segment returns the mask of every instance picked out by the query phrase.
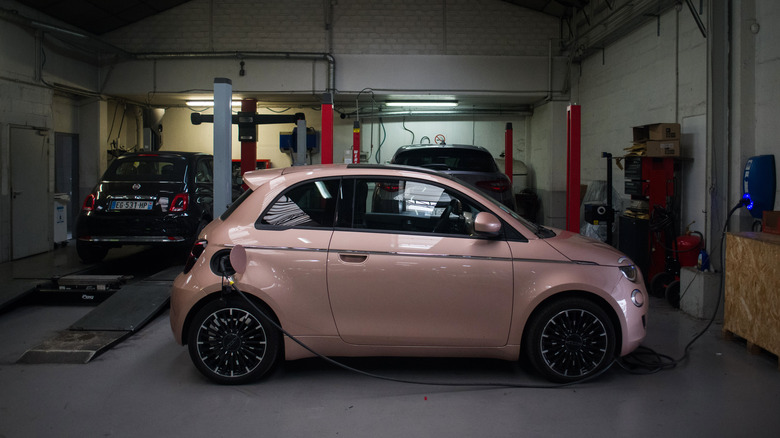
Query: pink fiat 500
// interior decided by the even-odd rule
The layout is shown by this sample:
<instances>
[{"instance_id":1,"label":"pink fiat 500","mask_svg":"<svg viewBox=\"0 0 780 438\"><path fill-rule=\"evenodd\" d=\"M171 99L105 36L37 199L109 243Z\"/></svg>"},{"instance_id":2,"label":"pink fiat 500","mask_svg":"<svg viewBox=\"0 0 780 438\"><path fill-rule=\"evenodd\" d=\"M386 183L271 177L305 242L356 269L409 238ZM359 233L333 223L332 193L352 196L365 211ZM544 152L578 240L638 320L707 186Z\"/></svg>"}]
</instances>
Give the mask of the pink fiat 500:
<instances>
[{"instance_id":1,"label":"pink fiat 500","mask_svg":"<svg viewBox=\"0 0 780 438\"><path fill-rule=\"evenodd\" d=\"M202 231L182 274L177 277L172 290L170 320L176 342L187 345L196 369L217 383L234 384L257 380L280 361L311 357L312 353L282 333L278 327L320 354L332 356L394 356L479 357L519 360L522 352L539 373L555 382L573 382L599 373L617 357L631 353L645 337L647 307L644 283L639 271L626 256L608 245L565 231L548 229L527 221L470 186L437 172L402 166L334 165L296 167L248 172L244 178L249 189L226 212ZM245 249L245 264L236 275L229 256L233 247ZM226 292L226 277L233 274L236 286L254 305L235 292Z\"/></svg>"}]
</instances>

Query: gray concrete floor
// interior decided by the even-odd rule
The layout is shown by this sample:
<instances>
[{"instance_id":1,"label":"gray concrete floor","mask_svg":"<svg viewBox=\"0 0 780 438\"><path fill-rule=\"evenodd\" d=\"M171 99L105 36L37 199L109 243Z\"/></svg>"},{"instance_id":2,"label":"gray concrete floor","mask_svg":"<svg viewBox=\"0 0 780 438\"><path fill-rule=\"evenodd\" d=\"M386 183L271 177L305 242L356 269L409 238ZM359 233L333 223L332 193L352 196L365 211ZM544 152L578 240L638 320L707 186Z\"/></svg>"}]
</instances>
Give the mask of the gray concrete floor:
<instances>
[{"instance_id":1,"label":"gray concrete floor","mask_svg":"<svg viewBox=\"0 0 780 438\"><path fill-rule=\"evenodd\" d=\"M714 324L694 346L689 359L672 370L644 376L632 375L615 366L595 381L559 389L424 386L389 382L348 373L316 359L288 362L267 379L252 385L229 387L210 384L194 368L185 349L173 342L166 311L137 333L87 364L16 364L24 352L73 323L93 308L88 306L21 305L0 314L0 437L167 436L370 437L496 437L604 436L775 437L780 429L780 374L776 355L749 355L743 342L722 339L720 324ZM349 365L389 376L419 380L469 382L546 383L515 364L492 360L408 359L350 359ZM689 341L707 322L690 317L653 298L647 347L678 358ZM51 269L82 268L69 247L13 263L0 264L0 287L8 290L21 282L45 277Z\"/></svg>"}]
</instances>

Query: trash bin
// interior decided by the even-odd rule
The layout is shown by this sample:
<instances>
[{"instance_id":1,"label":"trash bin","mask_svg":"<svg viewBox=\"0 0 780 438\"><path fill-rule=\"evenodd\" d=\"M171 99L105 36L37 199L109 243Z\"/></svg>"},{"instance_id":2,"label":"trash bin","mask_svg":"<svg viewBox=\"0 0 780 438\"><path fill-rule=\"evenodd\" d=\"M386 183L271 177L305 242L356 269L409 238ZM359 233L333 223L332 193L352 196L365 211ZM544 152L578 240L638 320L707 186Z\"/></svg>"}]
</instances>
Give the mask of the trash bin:
<instances>
[{"instance_id":1,"label":"trash bin","mask_svg":"<svg viewBox=\"0 0 780 438\"><path fill-rule=\"evenodd\" d=\"M55 193L53 205L54 211L53 218L54 222L53 233L53 237L54 245L63 244L63 245L67 244L68 239L67 232L67 206L70 201L70 195L66 193Z\"/></svg>"}]
</instances>

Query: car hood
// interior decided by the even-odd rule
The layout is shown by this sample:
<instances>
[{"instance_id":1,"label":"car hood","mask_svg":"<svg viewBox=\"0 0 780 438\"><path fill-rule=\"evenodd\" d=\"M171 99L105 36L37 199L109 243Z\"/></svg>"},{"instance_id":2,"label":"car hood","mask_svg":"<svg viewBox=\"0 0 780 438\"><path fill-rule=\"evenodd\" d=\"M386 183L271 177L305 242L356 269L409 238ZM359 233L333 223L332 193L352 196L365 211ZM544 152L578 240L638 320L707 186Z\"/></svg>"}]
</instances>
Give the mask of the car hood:
<instances>
[{"instance_id":1,"label":"car hood","mask_svg":"<svg viewBox=\"0 0 780 438\"><path fill-rule=\"evenodd\" d=\"M572 261L577 262L593 263L606 266L621 266L628 265L633 263L626 255L609 245L597 240L564 230L555 229L556 236L544 240L560 253Z\"/></svg>"}]
</instances>

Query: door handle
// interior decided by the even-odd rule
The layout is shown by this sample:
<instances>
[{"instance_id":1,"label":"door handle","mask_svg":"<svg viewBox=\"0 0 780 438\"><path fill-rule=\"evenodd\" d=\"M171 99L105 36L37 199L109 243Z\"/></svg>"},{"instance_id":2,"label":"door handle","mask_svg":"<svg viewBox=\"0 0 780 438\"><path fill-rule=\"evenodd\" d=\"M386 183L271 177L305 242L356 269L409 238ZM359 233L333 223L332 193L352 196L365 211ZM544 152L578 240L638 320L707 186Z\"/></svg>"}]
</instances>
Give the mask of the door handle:
<instances>
[{"instance_id":1,"label":"door handle","mask_svg":"<svg viewBox=\"0 0 780 438\"><path fill-rule=\"evenodd\" d=\"M367 260L368 256L367 254L358 254L344 253L340 253L339 256L340 260L346 263L361 263Z\"/></svg>"},{"instance_id":2,"label":"door handle","mask_svg":"<svg viewBox=\"0 0 780 438\"><path fill-rule=\"evenodd\" d=\"M22 191L12 191L12 195L14 199L19 195L20 195L24 192Z\"/></svg>"}]
</instances>

